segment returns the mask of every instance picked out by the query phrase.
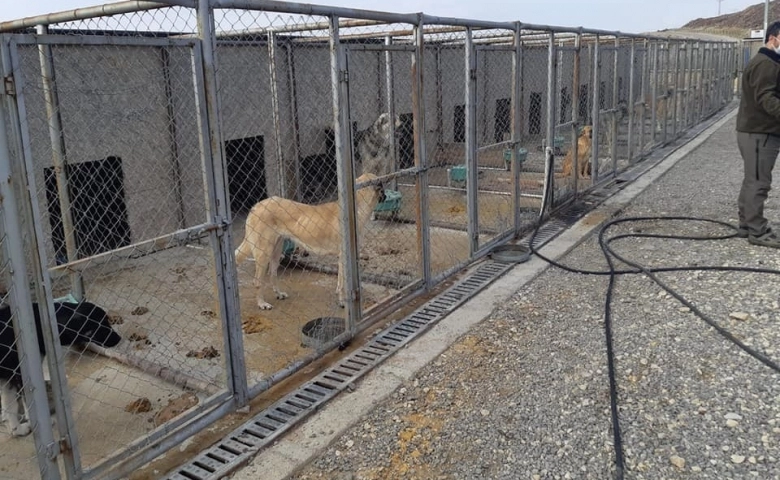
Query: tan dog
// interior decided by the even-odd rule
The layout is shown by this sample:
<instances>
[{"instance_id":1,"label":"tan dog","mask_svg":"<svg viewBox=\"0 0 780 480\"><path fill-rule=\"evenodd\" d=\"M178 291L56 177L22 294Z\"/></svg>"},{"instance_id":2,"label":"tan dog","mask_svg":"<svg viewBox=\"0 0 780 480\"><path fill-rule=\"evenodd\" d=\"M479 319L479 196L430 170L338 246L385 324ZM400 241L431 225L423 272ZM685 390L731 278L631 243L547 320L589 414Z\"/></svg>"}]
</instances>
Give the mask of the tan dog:
<instances>
[{"instance_id":1,"label":"tan dog","mask_svg":"<svg viewBox=\"0 0 780 480\"><path fill-rule=\"evenodd\" d=\"M344 305L345 295L343 277L344 260L341 253L340 211L338 201L329 202L317 205L309 205L274 196L257 203L250 212L246 220L245 237L235 252L236 263L240 264L251 254L255 260L254 286L258 288L257 303L260 309L269 309L273 307L263 299L263 291L269 278L277 299L288 298L287 294L278 288L276 281L285 238L289 238L308 252L321 255L339 255L337 290L340 306ZM380 185L362 187L355 194L358 238L378 203L382 201L384 196L384 189ZM357 178L357 184L378 178L375 174L367 173Z\"/></svg>"},{"instance_id":2,"label":"tan dog","mask_svg":"<svg viewBox=\"0 0 780 480\"><path fill-rule=\"evenodd\" d=\"M577 147L578 173L580 178L585 178L590 177L590 162L592 143L592 126L588 125L583 127L581 132L577 140ZM573 169L573 149L569 149L563 161L561 177L571 177Z\"/></svg>"},{"instance_id":3,"label":"tan dog","mask_svg":"<svg viewBox=\"0 0 780 480\"><path fill-rule=\"evenodd\" d=\"M674 87L668 87L665 91L658 94L656 98L656 113L655 132L661 132L667 115L667 107L668 103L672 98L674 91ZM645 113L649 118L652 113L652 96L648 95L644 103Z\"/></svg>"}]
</instances>

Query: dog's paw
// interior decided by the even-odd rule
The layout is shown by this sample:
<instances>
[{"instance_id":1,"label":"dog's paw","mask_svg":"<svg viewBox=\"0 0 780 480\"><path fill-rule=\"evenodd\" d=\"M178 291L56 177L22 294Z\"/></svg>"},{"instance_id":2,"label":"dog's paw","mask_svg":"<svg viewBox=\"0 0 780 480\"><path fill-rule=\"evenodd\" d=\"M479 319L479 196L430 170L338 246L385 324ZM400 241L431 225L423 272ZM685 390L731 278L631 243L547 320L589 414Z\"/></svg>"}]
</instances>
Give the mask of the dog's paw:
<instances>
[{"instance_id":1,"label":"dog's paw","mask_svg":"<svg viewBox=\"0 0 780 480\"><path fill-rule=\"evenodd\" d=\"M273 308L273 306L272 305L268 303L263 301L259 301L258 303L258 307L262 310L269 310Z\"/></svg>"},{"instance_id":2,"label":"dog's paw","mask_svg":"<svg viewBox=\"0 0 780 480\"><path fill-rule=\"evenodd\" d=\"M12 429L11 432L12 436L17 437L21 437L29 435L31 431L30 423L26 422L20 424Z\"/></svg>"},{"instance_id":3,"label":"dog's paw","mask_svg":"<svg viewBox=\"0 0 780 480\"><path fill-rule=\"evenodd\" d=\"M288 298L288 294L285 292L281 291L277 291L276 294L276 298L280 300Z\"/></svg>"}]
</instances>

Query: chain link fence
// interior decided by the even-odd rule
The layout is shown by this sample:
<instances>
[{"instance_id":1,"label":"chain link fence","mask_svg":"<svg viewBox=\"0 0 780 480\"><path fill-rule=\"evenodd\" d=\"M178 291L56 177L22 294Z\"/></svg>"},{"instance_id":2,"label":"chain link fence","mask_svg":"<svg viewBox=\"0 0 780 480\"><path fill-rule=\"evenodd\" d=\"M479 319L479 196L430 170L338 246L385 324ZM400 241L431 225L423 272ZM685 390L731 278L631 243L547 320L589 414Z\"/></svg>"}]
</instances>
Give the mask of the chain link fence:
<instances>
[{"instance_id":1,"label":"chain link fence","mask_svg":"<svg viewBox=\"0 0 780 480\"><path fill-rule=\"evenodd\" d=\"M421 293L428 292L499 244L526 233L542 213L562 207L612 178L731 102L739 52L735 44L637 37L601 32L279 3L273 12L250 0L179 0L174 5L128 2L0 24L4 89L0 113L0 158L2 217L0 221L3 418L12 435L4 441L2 476L56 478L121 478L358 335ZM26 411L10 406L19 400L8 372L21 374ZM52 353L41 363L38 340ZM62 334L73 326L80 336Z\"/></svg>"}]
</instances>

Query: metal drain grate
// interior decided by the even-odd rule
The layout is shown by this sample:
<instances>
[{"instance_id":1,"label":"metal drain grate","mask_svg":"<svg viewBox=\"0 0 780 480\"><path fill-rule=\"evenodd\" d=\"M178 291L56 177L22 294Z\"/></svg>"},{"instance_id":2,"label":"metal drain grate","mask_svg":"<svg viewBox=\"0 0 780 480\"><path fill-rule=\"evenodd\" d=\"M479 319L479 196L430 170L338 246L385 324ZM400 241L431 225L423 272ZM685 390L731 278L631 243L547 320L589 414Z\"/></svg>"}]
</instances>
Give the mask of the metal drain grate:
<instances>
[{"instance_id":1,"label":"metal drain grate","mask_svg":"<svg viewBox=\"0 0 780 480\"><path fill-rule=\"evenodd\" d=\"M487 260L467 277L423 305L401 321L379 333L369 344L353 353L313 379L299 387L232 432L217 444L206 450L165 478L167 480L216 480L228 474L261 449L275 440L284 432L343 390L350 384L468 300L515 265Z\"/></svg>"}]
</instances>

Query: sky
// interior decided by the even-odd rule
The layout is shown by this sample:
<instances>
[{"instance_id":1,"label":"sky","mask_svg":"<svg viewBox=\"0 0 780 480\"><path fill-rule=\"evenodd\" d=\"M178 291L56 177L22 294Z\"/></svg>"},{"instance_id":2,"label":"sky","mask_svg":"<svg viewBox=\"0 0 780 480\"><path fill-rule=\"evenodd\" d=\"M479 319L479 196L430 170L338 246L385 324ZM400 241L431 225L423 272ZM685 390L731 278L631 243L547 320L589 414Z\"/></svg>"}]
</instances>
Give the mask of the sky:
<instances>
[{"instance_id":1,"label":"sky","mask_svg":"<svg viewBox=\"0 0 780 480\"><path fill-rule=\"evenodd\" d=\"M309 3L405 13L420 12L436 16L505 21L519 20L527 23L612 30L630 33L638 33L678 27L695 18L717 16L719 5L722 14L739 11L763 0L712 0L396 0L384 3L373 0L308 0L304 3ZM0 21L12 20L24 17L102 4L111 2L96 0L3 0L4 5L0 11Z\"/></svg>"}]
</instances>

